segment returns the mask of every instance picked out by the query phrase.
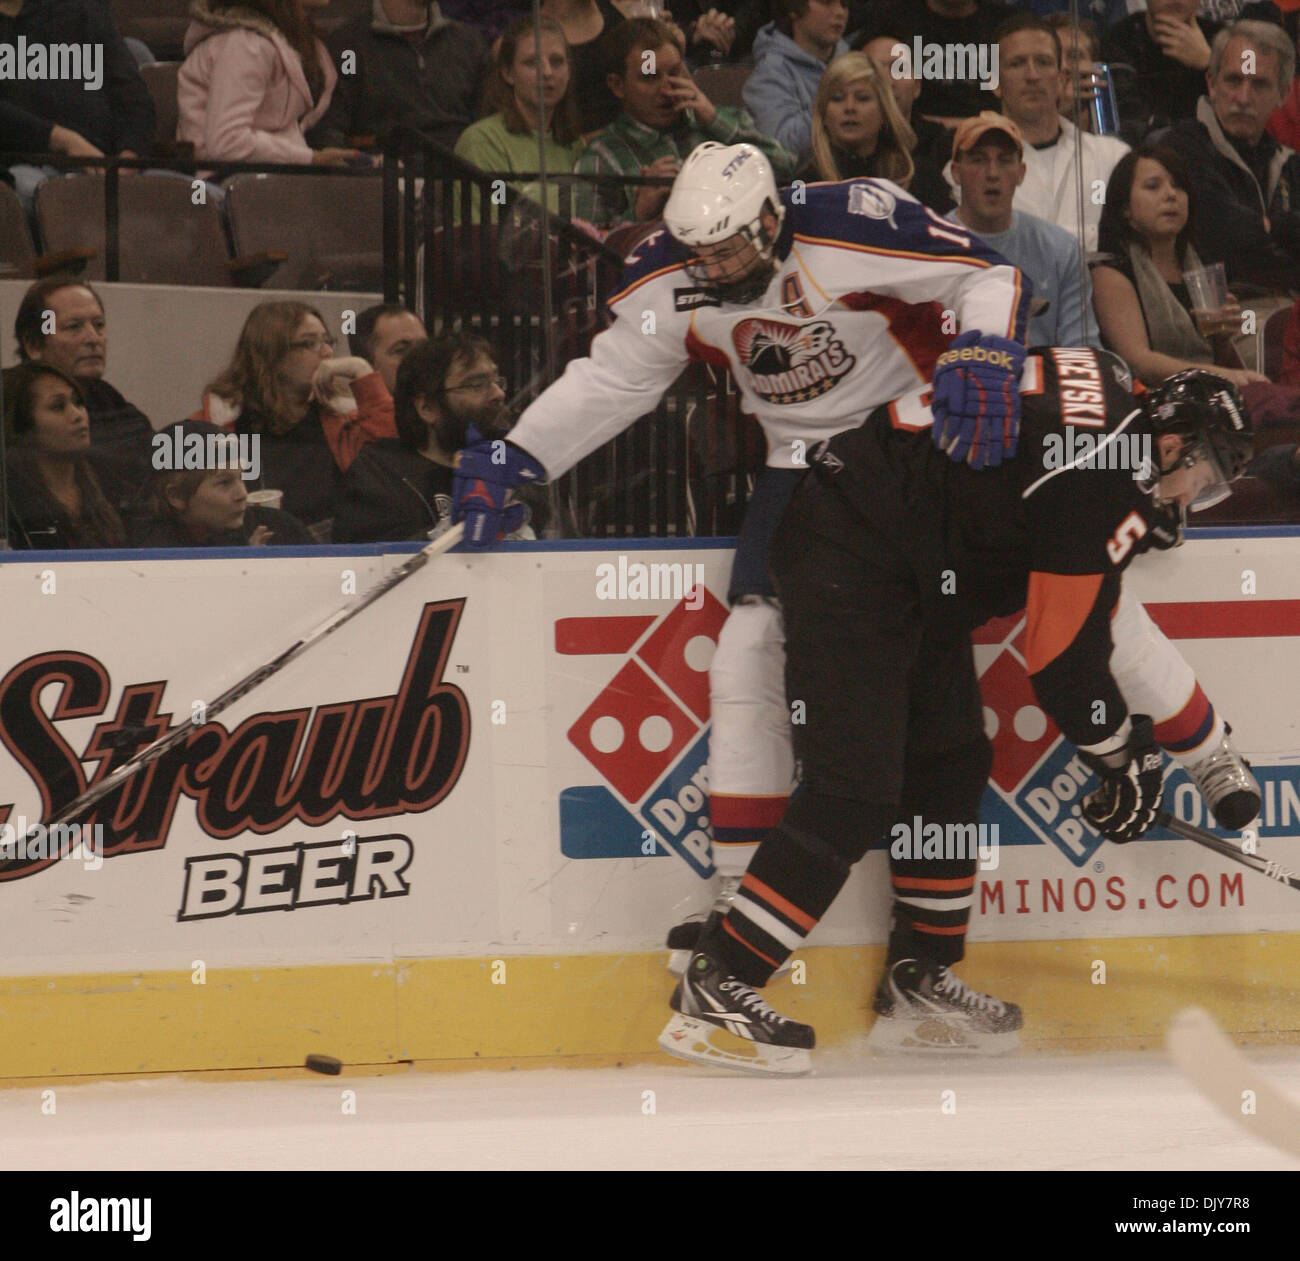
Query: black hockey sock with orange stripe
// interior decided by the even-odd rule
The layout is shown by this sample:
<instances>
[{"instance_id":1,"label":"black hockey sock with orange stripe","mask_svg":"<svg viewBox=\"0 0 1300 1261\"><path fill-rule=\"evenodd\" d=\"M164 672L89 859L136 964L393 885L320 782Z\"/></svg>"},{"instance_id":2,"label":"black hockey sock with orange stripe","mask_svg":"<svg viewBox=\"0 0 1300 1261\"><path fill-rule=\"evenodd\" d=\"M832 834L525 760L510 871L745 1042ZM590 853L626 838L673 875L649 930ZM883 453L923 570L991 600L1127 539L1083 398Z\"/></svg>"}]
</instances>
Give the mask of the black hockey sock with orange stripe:
<instances>
[{"instance_id":1,"label":"black hockey sock with orange stripe","mask_svg":"<svg viewBox=\"0 0 1300 1261\"><path fill-rule=\"evenodd\" d=\"M727 917L704 933L697 948L722 962L731 973L752 986L761 986L802 942L835 899L854 865L897 814L897 806L844 800L805 789L793 797L780 823L767 835L754 856Z\"/></svg>"},{"instance_id":2,"label":"black hockey sock with orange stripe","mask_svg":"<svg viewBox=\"0 0 1300 1261\"><path fill-rule=\"evenodd\" d=\"M976 860L896 860L891 857L891 875L894 897L893 914L887 960L889 965L905 958L924 959L950 965L962 960L973 895Z\"/></svg>"},{"instance_id":3,"label":"black hockey sock with orange stripe","mask_svg":"<svg viewBox=\"0 0 1300 1261\"><path fill-rule=\"evenodd\" d=\"M977 858L971 851L979 842L978 820L980 799L987 783L992 757L989 741L981 739L940 755L909 759L906 769L901 816L890 837L890 864L894 903L887 962L891 965L902 958L917 958L950 965L962 960L973 897Z\"/></svg>"}]
</instances>

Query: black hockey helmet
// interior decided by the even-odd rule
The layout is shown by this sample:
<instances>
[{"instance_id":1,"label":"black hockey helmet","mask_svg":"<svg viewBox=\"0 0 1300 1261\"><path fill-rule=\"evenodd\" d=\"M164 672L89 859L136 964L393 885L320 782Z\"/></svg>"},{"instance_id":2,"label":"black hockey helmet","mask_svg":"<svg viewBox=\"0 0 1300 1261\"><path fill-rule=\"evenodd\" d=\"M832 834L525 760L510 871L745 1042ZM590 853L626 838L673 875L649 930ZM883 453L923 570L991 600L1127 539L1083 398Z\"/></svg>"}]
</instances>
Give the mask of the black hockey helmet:
<instances>
[{"instance_id":1,"label":"black hockey helmet","mask_svg":"<svg viewBox=\"0 0 1300 1261\"><path fill-rule=\"evenodd\" d=\"M1205 459L1216 471L1217 477L1190 506L1195 512L1219 502L1231 493L1230 484L1241 476L1253 456L1254 444L1245 403L1236 387L1224 377L1206 370L1190 369L1175 373L1145 395L1144 407L1157 435L1171 433L1184 437L1185 445L1178 464L1188 466ZM1175 469L1160 469L1162 475Z\"/></svg>"}]
</instances>

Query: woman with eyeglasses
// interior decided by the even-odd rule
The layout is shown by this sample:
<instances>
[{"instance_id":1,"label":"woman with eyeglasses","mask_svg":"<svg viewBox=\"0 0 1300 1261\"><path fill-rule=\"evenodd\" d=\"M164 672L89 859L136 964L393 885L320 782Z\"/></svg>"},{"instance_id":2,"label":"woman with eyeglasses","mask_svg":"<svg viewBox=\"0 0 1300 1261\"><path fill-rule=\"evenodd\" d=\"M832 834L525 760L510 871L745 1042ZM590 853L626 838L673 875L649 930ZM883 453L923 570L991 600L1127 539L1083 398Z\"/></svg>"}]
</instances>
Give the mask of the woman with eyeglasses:
<instances>
[{"instance_id":1,"label":"woman with eyeglasses","mask_svg":"<svg viewBox=\"0 0 1300 1261\"><path fill-rule=\"evenodd\" d=\"M262 473L256 488L283 491L283 508L308 526L318 538L325 535L342 475L365 443L394 433L391 398L371 365L357 357L333 358L335 340L318 311L300 302L273 301L260 304L249 314L227 368L206 388L202 408L190 418L208 421L239 434L257 435Z\"/></svg>"}]
</instances>

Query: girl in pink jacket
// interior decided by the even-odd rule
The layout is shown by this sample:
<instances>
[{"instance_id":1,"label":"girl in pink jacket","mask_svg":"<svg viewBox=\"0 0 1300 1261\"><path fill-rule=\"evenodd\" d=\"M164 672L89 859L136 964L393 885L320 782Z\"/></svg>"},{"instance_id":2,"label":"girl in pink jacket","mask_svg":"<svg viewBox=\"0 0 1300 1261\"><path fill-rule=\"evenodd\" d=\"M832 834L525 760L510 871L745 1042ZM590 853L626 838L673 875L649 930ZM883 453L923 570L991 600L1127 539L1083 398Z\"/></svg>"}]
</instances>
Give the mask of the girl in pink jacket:
<instances>
[{"instance_id":1,"label":"girl in pink jacket","mask_svg":"<svg viewBox=\"0 0 1300 1261\"><path fill-rule=\"evenodd\" d=\"M186 58L179 72L177 140L192 143L197 157L214 161L240 161L340 165L356 152L337 148L312 151L303 134L325 114L338 76L326 48L316 36L309 10L326 7L329 0L195 0L184 42Z\"/></svg>"}]
</instances>

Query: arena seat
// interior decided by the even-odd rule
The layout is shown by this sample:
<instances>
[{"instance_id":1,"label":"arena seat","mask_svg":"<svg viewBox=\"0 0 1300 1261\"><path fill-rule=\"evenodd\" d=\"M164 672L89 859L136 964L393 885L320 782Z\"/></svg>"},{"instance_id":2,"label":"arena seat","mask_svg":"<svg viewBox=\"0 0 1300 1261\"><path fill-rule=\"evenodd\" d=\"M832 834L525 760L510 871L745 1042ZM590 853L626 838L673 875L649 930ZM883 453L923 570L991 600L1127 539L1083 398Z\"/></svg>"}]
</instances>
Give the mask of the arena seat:
<instances>
[{"instance_id":1,"label":"arena seat","mask_svg":"<svg viewBox=\"0 0 1300 1261\"><path fill-rule=\"evenodd\" d=\"M157 62L141 67L141 74L153 100L156 112L155 145L160 152L168 153L175 149L176 143L178 115L177 84L181 62Z\"/></svg>"},{"instance_id":2,"label":"arena seat","mask_svg":"<svg viewBox=\"0 0 1300 1261\"><path fill-rule=\"evenodd\" d=\"M245 174L233 177L227 184L227 207L237 252L242 255L260 255L275 250L288 256L269 282L275 288L372 291L383 287L382 181L376 177L351 178L322 175Z\"/></svg>"},{"instance_id":3,"label":"arena seat","mask_svg":"<svg viewBox=\"0 0 1300 1261\"><path fill-rule=\"evenodd\" d=\"M92 248L76 248L43 254L38 254L30 231L25 212L17 195L7 183L0 181L0 276L11 279L33 279L58 271L81 272L95 252Z\"/></svg>"},{"instance_id":4,"label":"arena seat","mask_svg":"<svg viewBox=\"0 0 1300 1261\"><path fill-rule=\"evenodd\" d=\"M189 11L191 0L112 0L111 7L112 15L122 35L135 37L144 41L157 58L180 58L183 54L183 37L190 20Z\"/></svg>"},{"instance_id":5,"label":"arena seat","mask_svg":"<svg viewBox=\"0 0 1300 1261\"><path fill-rule=\"evenodd\" d=\"M142 39L159 59L179 59L183 57L184 34L190 20L189 11L192 0L111 0L111 12L122 34ZM318 29L326 35L356 16L372 11L372 0L332 0L326 8L314 13Z\"/></svg>"},{"instance_id":6,"label":"arena seat","mask_svg":"<svg viewBox=\"0 0 1300 1261\"><path fill-rule=\"evenodd\" d=\"M198 286L225 286L260 283L285 256L231 260L218 207L211 203L195 206L191 198L191 181L160 176L140 175L120 179L119 280L130 282ZM37 191L37 213L43 237L53 251L82 251L90 260L85 273L89 280L105 278L105 176L85 173L48 179Z\"/></svg>"},{"instance_id":7,"label":"arena seat","mask_svg":"<svg viewBox=\"0 0 1300 1261\"><path fill-rule=\"evenodd\" d=\"M754 68L753 64L744 63L726 64L704 64L694 74L696 83L714 105L743 108L743 88Z\"/></svg>"}]
</instances>

